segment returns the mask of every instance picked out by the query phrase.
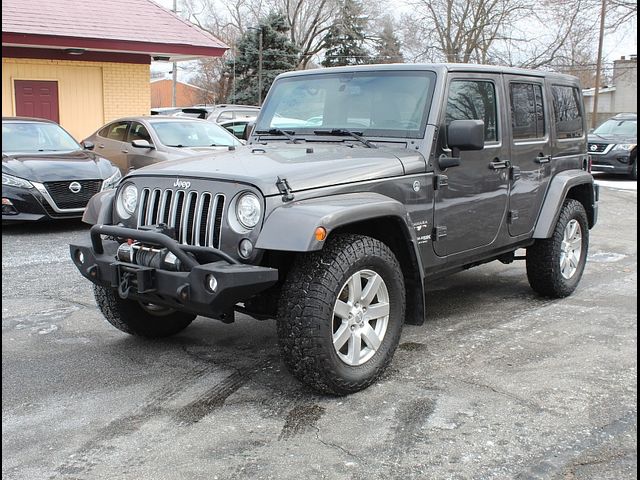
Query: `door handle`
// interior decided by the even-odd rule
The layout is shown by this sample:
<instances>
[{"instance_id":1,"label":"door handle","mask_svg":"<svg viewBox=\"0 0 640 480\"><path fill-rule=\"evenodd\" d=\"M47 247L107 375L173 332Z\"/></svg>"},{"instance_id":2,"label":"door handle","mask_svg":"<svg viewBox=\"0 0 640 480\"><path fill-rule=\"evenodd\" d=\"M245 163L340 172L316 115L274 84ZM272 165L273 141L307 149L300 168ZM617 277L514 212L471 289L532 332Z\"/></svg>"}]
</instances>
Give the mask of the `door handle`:
<instances>
[{"instance_id":1,"label":"door handle","mask_svg":"<svg viewBox=\"0 0 640 480\"><path fill-rule=\"evenodd\" d=\"M501 161L497 160L493 160L489 165L489 169L496 170L508 168L510 165L510 161L508 160Z\"/></svg>"},{"instance_id":2,"label":"door handle","mask_svg":"<svg viewBox=\"0 0 640 480\"><path fill-rule=\"evenodd\" d=\"M128 150L121 150L122 153L129 153Z\"/></svg>"},{"instance_id":3,"label":"door handle","mask_svg":"<svg viewBox=\"0 0 640 480\"><path fill-rule=\"evenodd\" d=\"M98 144L98 147L101 148L105 148L105 145L103 144Z\"/></svg>"},{"instance_id":4,"label":"door handle","mask_svg":"<svg viewBox=\"0 0 640 480\"><path fill-rule=\"evenodd\" d=\"M544 156L540 155L541 156L536 157L535 162L539 164L543 164L548 163L551 161L551 155Z\"/></svg>"}]
</instances>

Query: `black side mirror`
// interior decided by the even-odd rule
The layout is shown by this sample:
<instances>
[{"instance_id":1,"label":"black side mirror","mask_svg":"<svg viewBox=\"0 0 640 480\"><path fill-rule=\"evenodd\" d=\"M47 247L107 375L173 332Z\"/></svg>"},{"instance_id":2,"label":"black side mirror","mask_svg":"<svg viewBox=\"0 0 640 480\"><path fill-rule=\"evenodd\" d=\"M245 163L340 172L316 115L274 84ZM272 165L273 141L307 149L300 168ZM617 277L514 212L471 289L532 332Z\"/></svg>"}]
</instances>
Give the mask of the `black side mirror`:
<instances>
[{"instance_id":1,"label":"black side mirror","mask_svg":"<svg viewBox=\"0 0 640 480\"><path fill-rule=\"evenodd\" d=\"M81 144L84 149L87 150L93 150L95 146L93 142L87 140L83 140Z\"/></svg>"},{"instance_id":2,"label":"black side mirror","mask_svg":"<svg viewBox=\"0 0 640 480\"><path fill-rule=\"evenodd\" d=\"M484 122L481 120L454 120L449 125L447 129L447 142L452 152L450 157L443 155L438 159L438 167L442 170L460 165L460 151L481 150L484 148Z\"/></svg>"},{"instance_id":3,"label":"black side mirror","mask_svg":"<svg viewBox=\"0 0 640 480\"><path fill-rule=\"evenodd\" d=\"M131 143L133 147L138 148L153 149L154 147L147 140L141 139L136 139L131 142Z\"/></svg>"}]
</instances>

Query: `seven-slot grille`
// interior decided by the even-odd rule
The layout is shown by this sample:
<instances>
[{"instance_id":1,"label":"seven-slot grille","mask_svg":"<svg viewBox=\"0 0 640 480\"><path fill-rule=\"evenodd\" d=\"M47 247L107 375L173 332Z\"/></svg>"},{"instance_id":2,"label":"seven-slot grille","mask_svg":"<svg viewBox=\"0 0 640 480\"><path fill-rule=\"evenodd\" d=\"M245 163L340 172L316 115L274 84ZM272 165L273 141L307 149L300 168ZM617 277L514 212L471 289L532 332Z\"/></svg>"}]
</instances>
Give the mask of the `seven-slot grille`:
<instances>
[{"instance_id":1,"label":"seven-slot grille","mask_svg":"<svg viewBox=\"0 0 640 480\"><path fill-rule=\"evenodd\" d=\"M603 153L609 146L609 144L603 143L590 143L588 147L590 147L588 149L589 153Z\"/></svg>"},{"instance_id":2,"label":"seven-slot grille","mask_svg":"<svg viewBox=\"0 0 640 480\"><path fill-rule=\"evenodd\" d=\"M45 182L44 185L49 194L59 209L69 209L84 208L91 197L100 191L102 184L102 180L81 180L77 181L67 181ZM77 193L73 193L68 187L73 183L79 183L82 189Z\"/></svg>"},{"instance_id":3,"label":"seven-slot grille","mask_svg":"<svg viewBox=\"0 0 640 480\"><path fill-rule=\"evenodd\" d=\"M158 225L162 223L176 230L176 240L183 244L219 248L225 197L221 194L214 195L208 192L202 192L166 189L165 190L144 188L141 193L138 220L138 226Z\"/></svg>"}]
</instances>

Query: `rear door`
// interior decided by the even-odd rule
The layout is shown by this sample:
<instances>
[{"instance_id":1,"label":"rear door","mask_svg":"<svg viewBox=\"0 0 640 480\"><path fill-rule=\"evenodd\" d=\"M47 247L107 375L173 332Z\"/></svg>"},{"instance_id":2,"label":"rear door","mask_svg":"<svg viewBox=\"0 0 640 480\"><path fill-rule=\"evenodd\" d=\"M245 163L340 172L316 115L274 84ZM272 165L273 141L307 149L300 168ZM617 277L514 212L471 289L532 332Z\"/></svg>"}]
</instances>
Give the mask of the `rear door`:
<instances>
[{"instance_id":1,"label":"rear door","mask_svg":"<svg viewBox=\"0 0 640 480\"><path fill-rule=\"evenodd\" d=\"M128 170L128 161L127 157L128 151L126 139L130 122L126 121L117 121L108 125L99 131L96 146L96 152L103 156L119 167L122 173L126 174Z\"/></svg>"},{"instance_id":2,"label":"rear door","mask_svg":"<svg viewBox=\"0 0 640 480\"><path fill-rule=\"evenodd\" d=\"M504 108L502 78L500 74L460 73L450 73L445 110L445 118L441 129L439 154L449 156L451 152L446 143L446 127L452 120L475 119L483 120L485 128L485 148L480 151L461 151L461 165L438 172L434 214L435 233L433 242L435 253L439 256L450 255L490 245L496 237L501 227L507 206L508 188L509 144L503 140L504 124Z\"/></svg>"},{"instance_id":3,"label":"rear door","mask_svg":"<svg viewBox=\"0 0 640 480\"><path fill-rule=\"evenodd\" d=\"M508 216L508 228L511 236L527 234L534 228L549 182L553 158L551 148L549 119L551 106L545 88L543 77L530 77L511 75L505 75L506 97L509 104L508 108L511 144L510 190Z\"/></svg>"}]
</instances>

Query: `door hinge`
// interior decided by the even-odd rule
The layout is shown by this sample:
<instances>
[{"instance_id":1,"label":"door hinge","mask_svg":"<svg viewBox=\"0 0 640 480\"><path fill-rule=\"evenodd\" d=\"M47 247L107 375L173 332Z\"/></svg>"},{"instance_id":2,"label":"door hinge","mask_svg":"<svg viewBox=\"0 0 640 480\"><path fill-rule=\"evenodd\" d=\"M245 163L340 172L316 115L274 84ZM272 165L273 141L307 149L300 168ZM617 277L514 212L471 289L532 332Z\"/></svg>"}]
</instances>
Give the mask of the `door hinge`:
<instances>
[{"instance_id":1,"label":"door hinge","mask_svg":"<svg viewBox=\"0 0 640 480\"><path fill-rule=\"evenodd\" d=\"M508 223L513 224L519 217L519 211L517 210L509 210L508 215Z\"/></svg>"},{"instance_id":2,"label":"door hinge","mask_svg":"<svg viewBox=\"0 0 640 480\"><path fill-rule=\"evenodd\" d=\"M519 179L521 176L521 168L516 166L511 166L510 169L509 174L510 180L514 181Z\"/></svg>"},{"instance_id":3,"label":"door hinge","mask_svg":"<svg viewBox=\"0 0 640 480\"><path fill-rule=\"evenodd\" d=\"M432 241L437 241L447 236L447 227L445 226L438 226L433 229L432 237Z\"/></svg>"},{"instance_id":4,"label":"door hinge","mask_svg":"<svg viewBox=\"0 0 640 480\"><path fill-rule=\"evenodd\" d=\"M434 178L434 187L433 185L434 190L438 190L444 187L448 186L448 176L444 175L436 175Z\"/></svg>"}]
</instances>

